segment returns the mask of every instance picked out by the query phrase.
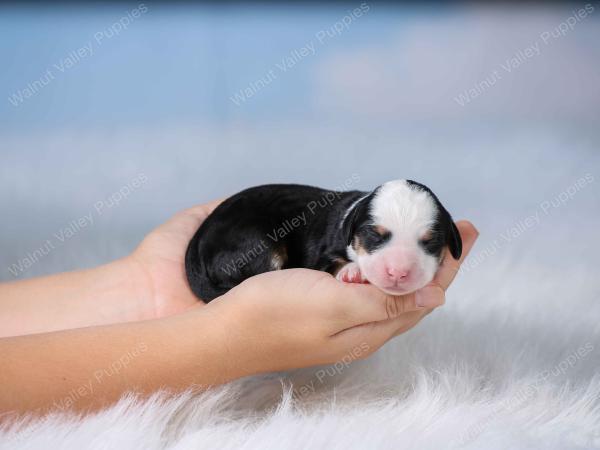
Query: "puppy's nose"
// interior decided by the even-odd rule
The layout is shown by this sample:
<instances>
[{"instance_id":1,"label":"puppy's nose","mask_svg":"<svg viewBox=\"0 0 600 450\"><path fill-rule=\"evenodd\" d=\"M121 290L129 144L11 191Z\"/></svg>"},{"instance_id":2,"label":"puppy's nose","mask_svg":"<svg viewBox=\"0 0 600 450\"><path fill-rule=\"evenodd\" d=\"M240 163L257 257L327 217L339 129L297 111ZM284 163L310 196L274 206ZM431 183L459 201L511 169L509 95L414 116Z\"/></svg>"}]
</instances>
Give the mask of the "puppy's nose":
<instances>
[{"instance_id":1,"label":"puppy's nose","mask_svg":"<svg viewBox=\"0 0 600 450\"><path fill-rule=\"evenodd\" d=\"M401 282L405 281L409 278L410 274L410 270L407 268L391 266L387 268L387 273L389 278L393 280Z\"/></svg>"}]
</instances>

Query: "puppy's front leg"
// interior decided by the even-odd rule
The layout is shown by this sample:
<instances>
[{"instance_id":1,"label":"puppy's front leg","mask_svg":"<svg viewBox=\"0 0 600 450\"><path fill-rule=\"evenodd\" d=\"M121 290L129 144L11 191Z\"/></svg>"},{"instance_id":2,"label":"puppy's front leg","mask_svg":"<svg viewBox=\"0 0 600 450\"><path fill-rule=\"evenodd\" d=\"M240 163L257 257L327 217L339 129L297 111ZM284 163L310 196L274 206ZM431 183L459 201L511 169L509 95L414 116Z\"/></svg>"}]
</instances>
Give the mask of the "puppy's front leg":
<instances>
[{"instance_id":1,"label":"puppy's front leg","mask_svg":"<svg viewBox=\"0 0 600 450\"><path fill-rule=\"evenodd\" d=\"M343 282L354 283L367 283L367 280L363 277L360 269L357 263L352 262L347 264L340 269L336 275L337 279Z\"/></svg>"}]
</instances>

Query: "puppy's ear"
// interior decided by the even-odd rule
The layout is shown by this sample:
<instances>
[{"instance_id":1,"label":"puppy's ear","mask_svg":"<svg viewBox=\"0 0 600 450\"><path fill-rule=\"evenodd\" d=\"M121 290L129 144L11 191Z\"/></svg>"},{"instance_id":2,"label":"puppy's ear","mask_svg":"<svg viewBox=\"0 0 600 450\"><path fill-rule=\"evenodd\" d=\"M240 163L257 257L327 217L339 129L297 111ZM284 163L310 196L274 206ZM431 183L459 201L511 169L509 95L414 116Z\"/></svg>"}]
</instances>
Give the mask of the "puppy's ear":
<instances>
[{"instance_id":1,"label":"puppy's ear","mask_svg":"<svg viewBox=\"0 0 600 450\"><path fill-rule=\"evenodd\" d=\"M448 222L447 231L447 244L449 248L451 254L455 260L461 259L462 251L462 240L459 232L450 214L446 211L447 218Z\"/></svg>"},{"instance_id":2,"label":"puppy's ear","mask_svg":"<svg viewBox=\"0 0 600 450\"><path fill-rule=\"evenodd\" d=\"M368 207L370 203L371 195L362 199L352 207L344 219L342 226L342 233L346 242L346 245L350 245L358 226L365 221L368 214Z\"/></svg>"},{"instance_id":3,"label":"puppy's ear","mask_svg":"<svg viewBox=\"0 0 600 450\"><path fill-rule=\"evenodd\" d=\"M426 186L411 180L407 180L408 183L417 187L418 188L427 192L432 196L440 212L440 227L445 230L446 236L446 244L449 248L451 254L456 261L462 256L462 240L459 232L451 216L433 192Z\"/></svg>"}]
</instances>

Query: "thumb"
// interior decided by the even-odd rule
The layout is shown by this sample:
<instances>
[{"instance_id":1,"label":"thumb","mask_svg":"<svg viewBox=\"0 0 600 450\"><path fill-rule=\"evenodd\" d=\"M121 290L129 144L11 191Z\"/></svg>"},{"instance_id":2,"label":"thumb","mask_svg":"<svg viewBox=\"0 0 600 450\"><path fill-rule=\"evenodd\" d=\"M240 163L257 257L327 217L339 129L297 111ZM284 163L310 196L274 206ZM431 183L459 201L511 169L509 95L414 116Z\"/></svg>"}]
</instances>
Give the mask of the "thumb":
<instances>
[{"instance_id":1,"label":"thumb","mask_svg":"<svg viewBox=\"0 0 600 450\"><path fill-rule=\"evenodd\" d=\"M445 302L445 294L443 289L439 285L434 283L430 283L430 284L415 292L415 302L419 307L424 308L434 308L443 305Z\"/></svg>"}]
</instances>

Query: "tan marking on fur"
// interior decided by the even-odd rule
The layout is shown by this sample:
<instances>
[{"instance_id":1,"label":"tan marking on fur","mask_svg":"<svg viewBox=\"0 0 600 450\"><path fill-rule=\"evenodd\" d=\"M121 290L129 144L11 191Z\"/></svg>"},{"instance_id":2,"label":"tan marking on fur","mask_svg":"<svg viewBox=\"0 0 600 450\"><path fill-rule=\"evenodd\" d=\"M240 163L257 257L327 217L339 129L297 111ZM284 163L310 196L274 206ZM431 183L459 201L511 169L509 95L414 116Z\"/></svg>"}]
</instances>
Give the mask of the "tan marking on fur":
<instances>
[{"instance_id":1,"label":"tan marking on fur","mask_svg":"<svg viewBox=\"0 0 600 450\"><path fill-rule=\"evenodd\" d=\"M287 251L286 247L281 247L274 251L271 255L271 270L281 270L287 261Z\"/></svg>"},{"instance_id":2,"label":"tan marking on fur","mask_svg":"<svg viewBox=\"0 0 600 450\"><path fill-rule=\"evenodd\" d=\"M349 261L339 258L337 258L333 261L334 267L332 275L336 277L339 272L343 267L349 263Z\"/></svg>"},{"instance_id":3,"label":"tan marking on fur","mask_svg":"<svg viewBox=\"0 0 600 450\"><path fill-rule=\"evenodd\" d=\"M352 246L355 251L357 255L366 254L367 254L367 252L362 245L360 238L357 236L355 236L353 242L352 241Z\"/></svg>"}]
</instances>

